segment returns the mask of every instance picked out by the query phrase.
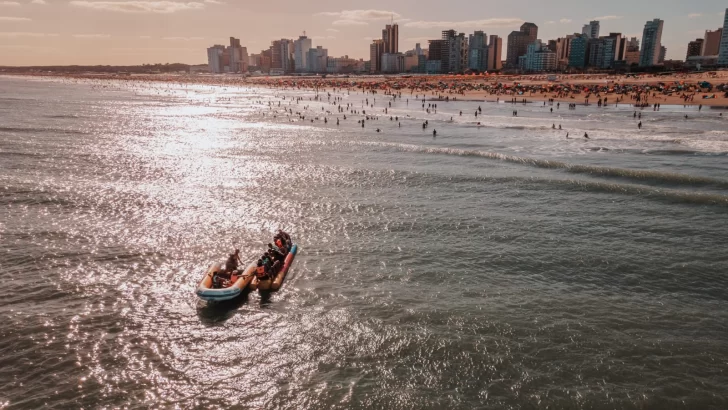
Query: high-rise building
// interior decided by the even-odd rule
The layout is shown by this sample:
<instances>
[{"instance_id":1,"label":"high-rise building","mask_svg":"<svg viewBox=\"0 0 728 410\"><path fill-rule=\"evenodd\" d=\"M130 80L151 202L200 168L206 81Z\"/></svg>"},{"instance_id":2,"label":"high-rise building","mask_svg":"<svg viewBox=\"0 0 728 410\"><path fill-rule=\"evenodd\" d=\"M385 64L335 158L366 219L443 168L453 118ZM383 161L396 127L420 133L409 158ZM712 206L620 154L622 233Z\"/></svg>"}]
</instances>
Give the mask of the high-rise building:
<instances>
[{"instance_id":1,"label":"high-rise building","mask_svg":"<svg viewBox=\"0 0 728 410\"><path fill-rule=\"evenodd\" d=\"M370 73L376 73L381 72L381 57L384 52L384 46L385 48L384 40L376 39L378 40L374 40L370 46L370 63L371 61L370 69Z\"/></svg>"},{"instance_id":2,"label":"high-rise building","mask_svg":"<svg viewBox=\"0 0 728 410\"><path fill-rule=\"evenodd\" d=\"M599 37L600 27L600 22L595 20L589 22L589 24L584 25L582 29L582 35L586 36L589 39L595 39Z\"/></svg>"},{"instance_id":3,"label":"high-rise building","mask_svg":"<svg viewBox=\"0 0 728 410\"><path fill-rule=\"evenodd\" d=\"M211 73L224 73L224 65L223 56L225 53L225 46L221 45L215 45L207 49L208 61L208 65Z\"/></svg>"},{"instance_id":4,"label":"high-rise building","mask_svg":"<svg viewBox=\"0 0 728 410\"><path fill-rule=\"evenodd\" d=\"M241 51L242 47L241 48L240 40L233 37L229 37L230 45L228 50L229 58L229 68L230 72L237 72L241 71L242 55Z\"/></svg>"},{"instance_id":5,"label":"high-rise building","mask_svg":"<svg viewBox=\"0 0 728 410\"><path fill-rule=\"evenodd\" d=\"M639 40L635 37L633 37L628 40L627 45L628 51L639 51Z\"/></svg>"},{"instance_id":6,"label":"high-rise building","mask_svg":"<svg viewBox=\"0 0 728 410\"><path fill-rule=\"evenodd\" d=\"M526 54L528 45L533 43L537 39L538 27L533 23L526 22L521 27L519 31L514 31L509 34L508 39L506 63L510 68L518 67L518 58Z\"/></svg>"},{"instance_id":7,"label":"high-rise building","mask_svg":"<svg viewBox=\"0 0 728 410\"><path fill-rule=\"evenodd\" d=\"M381 55L381 72L394 74L395 73L400 73L404 71L404 64L405 58L404 54L400 53L385 53Z\"/></svg>"},{"instance_id":8,"label":"high-rise building","mask_svg":"<svg viewBox=\"0 0 728 410\"><path fill-rule=\"evenodd\" d=\"M328 50L323 48L322 46L317 46L319 47L309 49L307 59L307 71L314 73L321 73L326 72L327 68Z\"/></svg>"},{"instance_id":9,"label":"high-rise building","mask_svg":"<svg viewBox=\"0 0 728 410\"><path fill-rule=\"evenodd\" d=\"M568 35L563 38L558 38L556 41L556 48L557 68L562 69L566 68L569 64L569 57L571 49L571 42L575 35Z\"/></svg>"},{"instance_id":10,"label":"high-rise building","mask_svg":"<svg viewBox=\"0 0 728 410\"><path fill-rule=\"evenodd\" d=\"M697 39L693 41L690 41L688 44L686 56L686 62L689 57L696 56L701 56L701 54L703 47L704 39Z\"/></svg>"},{"instance_id":11,"label":"high-rise building","mask_svg":"<svg viewBox=\"0 0 728 410\"><path fill-rule=\"evenodd\" d=\"M287 73L293 71L294 67L294 48L293 41L289 39L282 39L273 41L270 48L271 54L271 69L281 73Z\"/></svg>"},{"instance_id":12,"label":"high-rise building","mask_svg":"<svg viewBox=\"0 0 728 410\"><path fill-rule=\"evenodd\" d=\"M442 72L443 51L446 47L446 42L441 39L436 40L428 40L428 46L427 59L425 63L425 73L430 74L437 74Z\"/></svg>"},{"instance_id":13,"label":"high-rise building","mask_svg":"<svg viewBox=\"0 0 728 410\"><path fill-rule=\"evenodd\" d=\"M719 52L723 30L722 28L717 28L719 29L712 31L706 29L703 41L700 56L715 56L719 54Z\"/></svg>"},{"instance_id":14,"label":"high-rise building","mask_svg":"<svg viewBox=\"0 0 728 410\"><path fill-rule=\"evenodd\" d=\"M450 73L448 72L458 73L463 72L468 66L468 41L463 32L458 34L455 30L447 30L442 32L442 39L444 42L444 46L442 54L442 60L441 68L444 73Z\"/></svg>"},{"instance_id":15,"label":"high-rise building","mask_svg":"<svg viewBox=\"0 0 728 410\"><path fill-rule=\"evenodd\" d=\"M640 56L639 67L647 67L654 66L659 64L662 44L661 43L661 38L663 29L664 21L659 19L655 19L646 23L643 31L642 46L640 52Z\"/></svg>"},{"instance_id":16,"label":"high-rise building","mask_svg":"<svg viewBox=\"0 0 728 410\"><path fill-rule=\"evenodd\" d=\"M382 39L384 43L384 53L394 54L399 52L398 45L399 36L398 29L398 24L395 23L386 25L384 30L382 30Z\"/></svg>"},{"instance_id":17,"label":"high-rise building","mask_svg":"<svg viewBox=\"0 0 728 410\"><path fill-rule=\"evenodd\" d=\"M568 66L571 67L581 69L585 68L587 62L588 44L589 39L585 36L580 34L575 34L570 43L569 61Z\"/></svg>"},{"instance_id":18,"label":"high-rise building","mask_svg":"<svg viewBox=\"0 0 728 410\"><path fill-rule=\"evenodd\" d=\"M502 45L503 39L496 35L491 35L488 48L488 57L487 70L500 70L502 67Z\"/></svg>"},{"instance_id":19,"label":"high-rise building","mask_svg":"<svg viewBox=\"0 0 728 410\"><path fill-rule=\"evenodd\" d=\"M660 49L660 51L658 59L658 63L660 64L664 63L664 62L666 58L666 53L667 51L665 46L661 46Z\"/></svg>"},{"instance_id":20,"label":"high-rise building","mask_svg":"<svg viewBox=\"0 0 728 410\"><path fill-rule=\"evenodd\" d=\"M627 66L638 65L640 56L639 41L636 37L633 37L626 42L626 50L624 56L624 60Z\"/></svg>"},{"instance_id":21,"label":"high-rise building","mask_svg":"<svg viewBox=\"0 0 728 410\"><path fill-rule=\"evenodd\" d=\"M556 70L557 66L556 57L556 53L547 47L549 46L544 44L539 39L528 45L526 54L520 59L522 63L521 69L528 72L540 72Z\"/></svg>"},{"instance_id":22,"label":"high-rise building","mask_svg":"<svg viewBox=\"0 0 728 410\"><path fill-rule=\"evenodd\" d=\"M476 31L468 37L468 67L469 69L481 72L487 70L488 56L487 35L481 31Z\"/></svg>"},{"instance_id":23,"label":"high-rise building","mask_svg":"<svg viewBox=\"0 0 728 410\"><path fill-rule=\"evenodd\" d=\"M588 40L588 65L600 69L607 69L614 68L615 61L622 61L625 55L627 43L620 33L610 33L610 35Z\"/></svg>"},{"instance_id":24,"label":"high-rise building","mask_svg":"<svg viewBox=\"0 0 728 410\"><path fill-rule=\"evenodd\" d=\"M307 58L308 60L308 53L312 46L312 40L304 34L294 41L294 50L295 72L303 72L307 71L308 67Z\"/></svg>"},{"instance_id":25,"label":"high-rise building","mask_svg":"<svg viewBox=\"0 0 728 410\"><path fill-rule=\"evenodd\" d=\"M728 66L728 9L727 7L724 17L724 24L722 30L722 36L720 46L719 45L718 64L721 65Z\"/></svg>"}]
</instances>

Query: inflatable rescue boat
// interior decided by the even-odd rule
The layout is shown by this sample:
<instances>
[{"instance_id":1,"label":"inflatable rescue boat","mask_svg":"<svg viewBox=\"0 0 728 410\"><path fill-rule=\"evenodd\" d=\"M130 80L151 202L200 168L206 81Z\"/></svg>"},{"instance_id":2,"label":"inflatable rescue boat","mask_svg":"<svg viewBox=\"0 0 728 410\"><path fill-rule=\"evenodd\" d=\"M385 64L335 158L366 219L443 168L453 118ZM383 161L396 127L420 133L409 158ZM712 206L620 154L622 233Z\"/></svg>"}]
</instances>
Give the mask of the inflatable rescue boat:
<instances>
[{"instance_id":1,"label":"inflatable rescue boat","mask_svg":"<svg viewBox=\"0 0 728 410\"><path fill-rule=\"evenodd\" d=\"M223 264L218 263L212 265L206 272L203 278L199 284L196 293L200 299L210 302L214 302L231 300L239 296L253 280L256 264L251 264L245 269L241 275L232 274L229 280L224 281L224 286L218 287L213 287L213 278L216 273L224 271Z\"/></svg>"},{"instance_id":2,"label":"inflatable rescue boat","mask_svg":"<svg viewBox=\"0 0 728 410\"><path fill-rule=\"evenodd\" d=\"M290 250L286 256L282 267L272 276L265 280L260 280L255 276L248 286L250 290L269 291L278 291L280 288L292 264L297 252L297 245L293 244Z\"/></svg>"}]
</instances>

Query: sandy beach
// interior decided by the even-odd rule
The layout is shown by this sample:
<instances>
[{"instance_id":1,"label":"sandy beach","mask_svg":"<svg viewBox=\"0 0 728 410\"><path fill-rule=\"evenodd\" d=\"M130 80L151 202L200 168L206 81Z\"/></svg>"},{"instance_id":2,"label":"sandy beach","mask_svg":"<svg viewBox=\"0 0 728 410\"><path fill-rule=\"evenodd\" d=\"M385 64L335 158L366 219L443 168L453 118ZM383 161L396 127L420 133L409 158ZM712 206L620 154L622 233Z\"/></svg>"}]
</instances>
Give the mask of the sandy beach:
<instances>
[{"instance_id":1,"label":"sandy beach","mask_svg":"<svg viewBox=\"0 0 728 410\"><path fill-rule=\"evenodd\" d=\"M89 73L85 74L61 74L47 73L29 74L34 77L58 77L70 80L105 80L227 86L254 86L276 89L307 89L320 92L343 90L372 93L408 95L421 99L444 101L455 100L526 103L540 103L548 101L577 105L610 104L628 104L643 108L655 108L655 105L698 105L728 109L728 71L683 74L603 75L576 74L546 75L446 75L424 76L415 75L389 76L338 76L334 77L274 76L245 77L230 75L187 75L183 74L115 75Z\"/></svg>"}]
</instances>

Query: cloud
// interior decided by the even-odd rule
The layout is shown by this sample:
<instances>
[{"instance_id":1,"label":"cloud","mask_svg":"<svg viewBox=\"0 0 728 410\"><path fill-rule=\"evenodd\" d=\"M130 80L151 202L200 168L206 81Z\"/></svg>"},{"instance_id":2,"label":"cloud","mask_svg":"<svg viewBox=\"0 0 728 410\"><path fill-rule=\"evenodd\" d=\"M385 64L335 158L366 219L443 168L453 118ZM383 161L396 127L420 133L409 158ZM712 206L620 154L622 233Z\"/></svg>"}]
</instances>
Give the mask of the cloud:
<instances>
[{"instance_id":1,"label":"cloud","mask_svg":"<svg viewBox=\"0 0 728 410\"><path fill-rule=\"evenodd\" d=\"M57 37L60 35L53 33L46 33L24 32L0 32L0 37L8 37L12 38L21 37Z\"/></svg>"},{"instance_id":2,"label":"cloud","mask_svg":"<svg viewBox=\"0 0 728 410\"><path fill-rule=\"evenodd\" d=\"M609 15L605 16L594 17L590 20L595 20L599 21L606 20L616 20L624 18L622 17L624 16L612 15Z\"/></svg>"},{"instance_id":3,"label":"cloud","mask_svg":"<svg viewBox=\"0 0 728 410\"><path fill-rule=\"evenodd\" d=\"M74 38L87 39L93 39L110 38L111 36L107 34L74 34L72 35Z\"/></svg>"},{"instance_id":4,"label":"cloud","mask_svg":"<svg viewBox=\"0 0 728 410\"><path fill-rule=\"evenodd\" d=\"M321 40L332 39L336 39L336 37L334 36L311 36L313 37L309 37L313 40Z\"/></svg>"},{"instance_id":5,"label":"cloud","mask_svg":"<svg viewBox=\"0 0 728 410\"><path fill-rule=\"evenodd\" d=\"M9 21L16 22L27 21L31 21L31 19L30 18L20 17L8 17L0 16L0 21Z\"/></svg>"},{"instance_id":6,"label":"cloud","mask_svg":"<svg viewBox=\"0 0 728 410\"><path fill-rule=\"evenodd\" d=\"M343 10L339 12L325 12L317 13L317 15L322 16L334 17L340 20L365 21L390 20L391 19L397 20L402 17L400 14L392 11L368 9L370 10Z\"/></svg>"},{"instance_id":7,"label":"cloud","mask_svg":"<svg viewBox=\"0 0 728 410\"><path fill-rule=\"evenodd\" d=\"M548 21L546 21L546 24L555 24L556 22L552 20Z\"/></svg>"},{"instance_id":8,"label":"cloud","mask_svg":"<svg viewBox=\"0 0 728 410\"><path fill-rule=\"evenodd\" d=\"M204 3L194 2L153 1L97 1L75 0L70 2L71 5L98 10L117 12L134 13L160 13L165 14L174 13L180 11L204 9Z\"/></svg>"},{"instance_id":9,"label":"cloud","mask_svg":"<svg viewBox=\"0 0 728 410\"><path fill-rule=\"evenodd\" d=\"M463 21L416 21L405 23L404 26L410 28L430 29L431 28L451 28L455 27L468 28L482 28L489 27L493 28L498 27L517 26L524 23L524 19L514 18L492 18L490 19Z\"/></svg>"},{"instance_id":10,"label":"cloud","mask_svg":"<svg viewBox=\"0 0 728 410\"><path fill-rule=\"evenodd\" d=\"M695 18L700 17L704 14L700 13L690 13L689 15L688 13L688 18Z\"/></svg>"},{"instance_id":11,"label":"cloud","mask_svg":"<svg viewBox=\"0 0 728 410\"><path fill-rule=\"evenodd\" d=\"M563 18L559 20L559 22L564 24L569 23L573 22L572 21L571 19Z\"/></svg>"},{"instance_id":12,"label":"cloud","mask_svg":"<svg viewBox=\"0 0 728 410\"><path fill-rule=\"evenodd\" d=\"M187 41L198 40L202 40L205 38L203 37L187 37L173 36L171 37L165 37L161 38L164 40L171 41Z\"/></svg>"},{"instance_id":13,"label":"cloud","mask_svg":"<svg viewBox=\"0 0 728 410\"><path fill-rule=\"evenodd\" d=\"M364 25L368 25L368 23L363 21L353 20L337 20L333 22L332 21L332 25L339 26L351 26Z\"/></svg>"},{"instance_id":14,"label":"cloud","mask_svg":"<svg viewBox=\"0 0 728 410\"><path fill-rule=\"evenodd\" d=\"M20 3L15 1L0 1L0 6L10 6L15 7L20 6Z\"/></svg>"},{"instance_id":15,"label":"cloud","mask_svg":"<svg viewBox=\"0 0 728 410\"><path fill-rule=\"evenodd\" d=\"M226 3L218 0L204 0L204 3L213 4L224 4Z\"/></svg>"},{"instance_id":16,"label":"cloud","mask_svg":"<svg viewBox=\"0 0 728 410\"><path fill-rule=\"evenodd\" d=\"M340 32L340 30L331 28L327 28L329 29L326 29L326 31L331 32Z\"/></svg>"},{"instance_id":17,"label":"cloud","mask_svg":"<svg viewBox=\"0 0 728 410\"><path fill-rule=\"evenodd\" d=\"M44 0L32 0L31 3L34 4L44 5L48 3Z\"/></svg>"}]
</instances>

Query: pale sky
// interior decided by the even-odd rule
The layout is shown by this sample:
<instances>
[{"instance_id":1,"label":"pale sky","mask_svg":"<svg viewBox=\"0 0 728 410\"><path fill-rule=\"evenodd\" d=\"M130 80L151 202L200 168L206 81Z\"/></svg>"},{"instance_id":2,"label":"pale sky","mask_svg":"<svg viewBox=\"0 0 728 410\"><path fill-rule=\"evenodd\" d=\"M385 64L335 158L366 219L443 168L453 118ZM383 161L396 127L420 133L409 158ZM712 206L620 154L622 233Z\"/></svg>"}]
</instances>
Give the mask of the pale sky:
<instances>
[{"instance_id":1,"label":"pale sky","mask_svg":"<svg viewBox=\"0 0 728 410\"><path fill-rule=\"evenodd\" d=\"M400 51L412 49L417 41L426 47L428 39L440 38L440 31L451 28L467 33L480 30L504 37L504 60L506 35L526 21L539 25L539 38L545 41L580 31L582 25L595 18L601 21L601 36L615 31L641 39L644 23L657 17L665 20L662 42L668 48L667 59L684 59L688 42L702 36L706 29L714 30L722 26L726 0L621 0L599 1L551 0L482 1L462 0L371 0L366 1L330 0L254 0L131 1L63 0L0 0L0 65L34 65L105 64L116 65L176 62L193 64L206 63L206 48L214 44L229 44L229 36L238 37L251 54L269 46L272 39L296 38L305 30L315 46L321 45L328 49L330 57L345 55L367 59L371 38L380 38L382 29L393 14L400 27Z\"/></svg>"}]
</instances>

